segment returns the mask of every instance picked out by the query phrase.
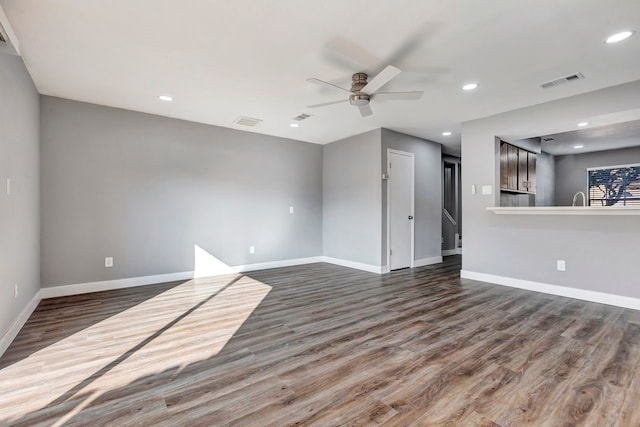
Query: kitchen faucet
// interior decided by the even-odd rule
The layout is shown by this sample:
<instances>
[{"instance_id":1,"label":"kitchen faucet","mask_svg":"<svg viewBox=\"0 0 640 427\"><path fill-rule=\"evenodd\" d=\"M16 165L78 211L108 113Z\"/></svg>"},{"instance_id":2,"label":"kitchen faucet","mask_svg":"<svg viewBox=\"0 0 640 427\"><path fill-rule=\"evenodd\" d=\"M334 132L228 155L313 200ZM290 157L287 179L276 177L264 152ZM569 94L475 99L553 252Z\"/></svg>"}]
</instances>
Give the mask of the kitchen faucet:
<instances>
[{"instance_id":1,"label":"kitchen faucet","mask_svg":"<svg viewBox=\"0 0 640 427\"><path fill-rule=\"evenodd\" d=\"M578 191L573 197L572 203L572 207L576 206L577 198L580 194L582 197L582 206L585 207L586 205L586 196L584 192L580 191Z\"/></svg>"}]
</instances>

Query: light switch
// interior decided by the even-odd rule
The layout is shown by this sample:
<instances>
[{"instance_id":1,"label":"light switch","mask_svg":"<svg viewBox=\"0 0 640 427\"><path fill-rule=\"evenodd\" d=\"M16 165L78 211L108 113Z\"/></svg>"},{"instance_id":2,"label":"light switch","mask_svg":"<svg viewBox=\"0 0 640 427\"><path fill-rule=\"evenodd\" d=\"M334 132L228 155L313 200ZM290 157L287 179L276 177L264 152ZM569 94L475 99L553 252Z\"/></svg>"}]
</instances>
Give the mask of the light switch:
<instances>
[{"instance_id":1,"label":"light switch","mask_svg":"<svg viewBox=\"0 0 640 427\"><path fill-rule=\"evenodd\" d=\"M476 185L472 185L471 188L471 194L474 195L478 192L477 191Z\"/></svg>"},{"instance_id":2,"label":"light switch","mask_svg":"<svg viewBox=\"0 0 640 427\"><path fill-rule=\"evenodd\" d=\"M485 195L491 195L492 193L492 186L490 185L483 185L482 188L482 194Z\"/></svg>"},{"instance_id":3,"label":"light switch","mask_svg":"<svg viewBox=\"0 0 640 427\"><path fill-rule=\"evenodd\" d=\"M289 207L289 212L290 214L294 214L294 207L292 206Z\"/></svg>"},{"instance_id":4,"label":"light switch","mask_svg":"<svg viewBox=\"0 0 640 427\"><path fill-rule=\"evenodd\" d=\"M11 194L11 179L9 178L7 178L6 183L6 193L9 197Z\"/></svg>"}]
</instances>

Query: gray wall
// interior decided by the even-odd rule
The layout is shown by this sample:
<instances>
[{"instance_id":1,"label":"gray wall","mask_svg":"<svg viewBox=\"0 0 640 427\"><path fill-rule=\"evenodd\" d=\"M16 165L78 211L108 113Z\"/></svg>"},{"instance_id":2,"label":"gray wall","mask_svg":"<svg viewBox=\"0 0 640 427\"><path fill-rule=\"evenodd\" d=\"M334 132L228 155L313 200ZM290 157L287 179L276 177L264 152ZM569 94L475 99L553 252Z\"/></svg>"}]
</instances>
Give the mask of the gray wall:
<instances>
[{"instance_id":1,"label":"gray wall","mask_svg":"<svg viewBox=\"0 0 640 427\"><path fill-rule=\"evenodd\" d=\"M640 147L595 152L572 155L556 156L555 169L556 184L555 187L556 191L555 204L559 206L571 206L574 194L578 191L582 191L588 194L587 183L587 173L585 169L595 167L640 163Z\"/></svg>"},{"instance_id":2,"label":"gray wall","mask_svg":"<svg viewBox=\"0 0 640 427\"><path fill-rule=\"evenodd\" d=\"M194 270L194 245L199 246L229 266L322 255L322 146L145 114L44 96L41 100L42 189L42 283L44 287ZM104 268L105 256L114 256L114 268ZM249 245L255 245L256 254L249 254ZM295 214L289 215L289 206L294 206Z\"/></svg>"},{"instance_id":3,"label":"gray wall","mask_svg":"<svg viewBox=\"0 0 640 427\"><path fill-rule=\"evenodd\" d=\"M640 81L584 94L464 123L462 133L464 244L463 269L469 271L640 298L640 278L632 269L637 263L638 243L640 239L640 223L637 216L544 216L522 215L515 216L497 215L485 209L490 206L497 206L500 200L494 189L499 188L499 165L495 140L495 135L532 135L551 134L566 131L582 120L635 110L640 101ZM556 271L556 259L564 259L567 263L567 272ZM480 185L492 185L494 192L490 195L481 195ZM472 185L476 185L479 191L473 196L470 190Z\"/></svg>"},{"instance_id":4,"label":"gray wall","mask_svg":"<svg viewBox=\"0 0 640 427\"><path fill-rule=\"evenodd\" d=\"M382 153L381 164L382 170L387 171L387 149L393 149L414 153L415 181L415 220L414 229L415 259L417 260L441 256L442 250L441 240L442 236L442 159L441 144L385 129L382 129ZM387 218L387 182L382 180L382 265L387 265Z\"/></svg>"},{"instance_id":5,"label":"gray wall","mask_svg":"<svg viewBox=\"0 0 640 427\"><path fill-rule=\"evenodd\" d=\"M543 152L537 155L536 168L536 185L535 206L555 206L555 185L556 181L555 176L555 158L553 155Z\"/></svg>"},{"instance_id":6,"label":"gray wall","mask_svg":"<svg viewBox=\"0 0 640 427\"><path fill-rule=\"evenodd\" d=\"M324 146L323 175L323 244L325 256L377 266L382 265L381 258L382 203L380 186L381 174L381 130L378 129L328 144Z\"/></svg>"},{"instance_id":7,"label":"gray wall","mask_svg":"<svg viewBox=\"0 0 640 427\"><path fill-rule=\"evenodd\" d=\"M499 206L506 207L530 207L535 205L535 195L521 194L512 193L508 192L500 192L500 202Z\"/></svg>"},{"instance_id":8,"label":"gray wall","mask_svg":"<svg viewBox=\"0 0 640 427\"><path fill-rule=\"evenodd\" d=\"M39 206L39 101L38 94L20 57L0 53L0 97L2 104L0 111L0 336L4 335L20 313L40 289ZM6 178L11 178L12 190L10 197L6 191ZM17 282L19 289L18 299L14 299L14 286Z\"/></svg>"}]
</instances>

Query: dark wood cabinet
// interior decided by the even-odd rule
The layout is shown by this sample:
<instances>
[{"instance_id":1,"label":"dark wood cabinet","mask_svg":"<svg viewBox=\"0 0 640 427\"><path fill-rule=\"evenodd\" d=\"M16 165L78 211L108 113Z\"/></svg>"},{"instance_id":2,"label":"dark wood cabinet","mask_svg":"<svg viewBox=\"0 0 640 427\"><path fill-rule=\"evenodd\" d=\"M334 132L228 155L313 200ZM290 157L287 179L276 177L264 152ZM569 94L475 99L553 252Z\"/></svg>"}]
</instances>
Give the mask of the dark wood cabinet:
<instances>
[{"instance_id":1,"label":"dark wood cabinet","mask_svg":"<svg viewBox=\"0 0 640 427\"><path fill-rule=\"evenodd\" d=\"M505 142L501 142L500 149L500 187L502 191L507 191L521 193L536 194L536 154L517 147Z\"/></svg>"},{"instance_id":2,"label":"dark wood cabinet","mask_svg":"<svg viewBox=\"0 0 640 427\"><path fill-rule=\"evenodd\" d=\"M531 152L527 152L528 164L528 184L527 188L529 192L535 194L536 192L536 154Z\"/></svg>"}]
</instances>

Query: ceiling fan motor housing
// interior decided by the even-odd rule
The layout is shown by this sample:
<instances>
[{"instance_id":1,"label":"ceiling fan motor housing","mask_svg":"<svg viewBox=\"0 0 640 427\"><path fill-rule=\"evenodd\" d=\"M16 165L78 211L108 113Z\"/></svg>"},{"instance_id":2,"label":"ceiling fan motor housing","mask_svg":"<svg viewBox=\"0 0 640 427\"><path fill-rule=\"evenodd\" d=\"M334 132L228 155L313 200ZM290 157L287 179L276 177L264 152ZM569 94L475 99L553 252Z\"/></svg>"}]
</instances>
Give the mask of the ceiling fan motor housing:
<instances>
[{"instance_id":1,"label":"ceiling fan motor housing","mask_svg":"<svg viewBox=\"0 0 640 427\"><path fill-rule=\"evenodd\" d=\"M370 95L364 93L360 90L367 85L367 79L368 77L366 73L355 73L352 77L352 84L351 91L352 93L349 97L350 104L354 106L363 106L369 104L370 100Z\"/></svg>"}]
</instances>

